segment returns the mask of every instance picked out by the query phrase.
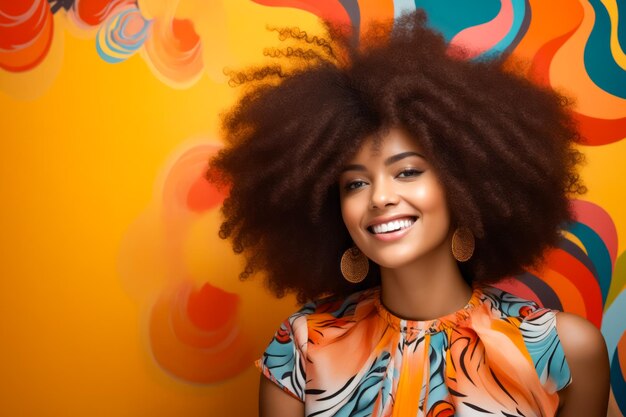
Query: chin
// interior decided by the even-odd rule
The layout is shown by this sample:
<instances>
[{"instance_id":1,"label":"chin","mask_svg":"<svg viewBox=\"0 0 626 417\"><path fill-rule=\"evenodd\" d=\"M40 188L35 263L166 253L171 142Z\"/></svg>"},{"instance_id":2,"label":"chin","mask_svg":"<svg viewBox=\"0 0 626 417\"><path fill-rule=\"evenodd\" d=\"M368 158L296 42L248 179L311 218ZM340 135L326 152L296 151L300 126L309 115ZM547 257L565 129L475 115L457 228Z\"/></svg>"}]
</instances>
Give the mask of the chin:
<instances>
[{"instance_id":1,"label":"chin","mask_svg":"<svg viewBox=\"0 0 626 417\"><path fill-rule=\"evenodd\" d=\"M365 253L368 258L382 268L389 269L397 269L409 266L421 260L434 257L440 259L441 259L439 250L448 250L438 246L431 248L424 248L418 251L413 248L404 251L400 248L389 247L382 251L378 251L375 253L369 252L374 256L370 256L366 251Z\"/></svg>"},{"instance_id":2,"label":"chin","mask_svg":"<svg viewBox=\"0 0 626 417\"><path fill-rule=\"evenodd\" d=\"M406 266L412 263L412 262L416 260L412 258L406 259L402 257L395 256L391 258L389 257L379 257L381 256L375 258L370 256L370 260L382 268L389 269L398 269Z\"/></svg>"}]
</instances>

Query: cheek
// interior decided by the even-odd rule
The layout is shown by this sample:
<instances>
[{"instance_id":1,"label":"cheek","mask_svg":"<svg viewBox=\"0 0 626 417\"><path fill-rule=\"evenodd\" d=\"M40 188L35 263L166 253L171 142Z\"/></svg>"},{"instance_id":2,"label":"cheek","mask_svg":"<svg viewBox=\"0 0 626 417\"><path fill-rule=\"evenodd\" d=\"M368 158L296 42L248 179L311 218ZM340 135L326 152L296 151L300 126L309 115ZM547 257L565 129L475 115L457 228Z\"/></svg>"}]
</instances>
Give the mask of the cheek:
<instances>
[{"instance_id":1,"label":"cheek","mask_svg":"<svg viewBox=\"0 0 626 417\"><path fill-rule=\"evenodd\" d=\"M432 232L436 232L437 235L448 235L451 223L450 214L444 192L443 188L432 182L424 184L415 190L413 196L413 200L415 205L425 217L428 226Z\"/></svg>"},{"instance_id":2,"label":"cheek","mask_svg":"<svg viewBox=\"0 0 626 417\"><path fill-rule=\"evenodd\" d=\"M341 212L344 223L348 232L353 240L358 240L363 213L362 203L359 198L352 196L349 198L341 198Z\"/></svg>"},{"instance_id":3,"label":"cheek","mask_svg":"<svg viewBox=\"0 0 626 417\"><path fill-rule=\"evenodd\" d=\"M341 200L341 212L344 223L351 234L354 227L357 221L357 215L354 202L347 200Z\"/></svg>"},{"instance_id":4,"label":"cheek","mask_svg":"<svg viewBox=\"0 0 626 417\"><path fill-rule=\"evenodd\" d=\"M414 202L425 212L440 212L447 216L448 210L446 199L442 188L431 183L426 183L416 189L413 194Z\"/></svg>"}]
</instances>

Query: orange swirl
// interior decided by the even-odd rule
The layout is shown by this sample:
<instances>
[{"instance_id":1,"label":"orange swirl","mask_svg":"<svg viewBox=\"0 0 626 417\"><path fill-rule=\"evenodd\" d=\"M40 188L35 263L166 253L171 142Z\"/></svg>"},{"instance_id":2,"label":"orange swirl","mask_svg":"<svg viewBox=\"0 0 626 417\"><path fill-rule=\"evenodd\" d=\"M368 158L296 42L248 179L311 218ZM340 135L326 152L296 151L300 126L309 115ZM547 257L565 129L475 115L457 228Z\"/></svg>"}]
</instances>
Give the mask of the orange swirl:
<instances>
[{"instance_id":1,"label":"orange swirl","mask_svg":"<svg viewBox=\"0 0 626 417\"><path fill-rule=\"evenodd\" d=\"M0 3L0 68L13 72L19 72L29 70L37 66L45 57L50 49L53 33L53 17L48 3L44 0L35 0L27 2L5 1Z\"/></svg>"},{"instance_id":2,"label":"orange swirl","mask_svg":"<svg viewBox=\"0 0 626 417\"><path fill-rule=\"evenodd\" d=\"M192 21L185 19L171 19L154 18L152 36L148 38L145 44L147 55L155 71L173 83L181 87L187 87L193 84L200 78L204 65L202 57L202 45L201 40L194 28Z\"/></svg>"},{"instance_id":3,"label":"orange swirl","mask_svg":"<svg viewBox=\"0 0 626 417\"><path fill-rule=\"evenodd\" d=\"M133 0L76 0L72 9L74 16L78 21L78 22L88 26L98 26L105 20L120 6L125 6L134 4L137 1Z\"/></svg>"},{"instance_id":4,"label":"orange swirl","mask_svg":"<svg viewBox=\"0 0 626 417\"><path fill-rule=\"evenodd\" d=\"M167 219L178 219L217 208L223 201L228 191L219 189L205 177L209 159L217 153L221 146L216 144L208 143L203 143L192 146L179 155L169 168L163 184L163 196L164 213Z\"/></svg>"},{"instance_id":5,"label":"orange swirl","mask_svg":"<svg viewBox=\"0 0 626 417\"><path fill-rule=\"evenodd\" d=\"M163 369L187 381L206 384L220 381L235 376L248 367L252 361L251 349L239 324L238 312L239 296L222 290L207 283L198 290L189 282L183 282L172 290L164 292L151 311L149 327L149 341L155 359Z\"/></svg>"}]
</instances>

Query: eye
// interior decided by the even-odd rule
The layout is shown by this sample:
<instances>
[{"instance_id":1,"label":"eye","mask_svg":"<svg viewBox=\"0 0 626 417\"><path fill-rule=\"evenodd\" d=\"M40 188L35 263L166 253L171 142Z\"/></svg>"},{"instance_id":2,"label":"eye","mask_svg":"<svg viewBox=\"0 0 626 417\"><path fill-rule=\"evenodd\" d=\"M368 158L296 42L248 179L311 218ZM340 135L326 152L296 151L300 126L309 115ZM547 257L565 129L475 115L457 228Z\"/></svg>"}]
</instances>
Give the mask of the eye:
<instances>
[{"instance_id":1,"label":"eye","mask_svg":"<svg viewBox=\"0 0 626 417\"><path fill-rule=\"evenodd\" d=\"M348 190L348 191L357 189L365 185L366 184L364 181L360 180L356 180L350 182L345 185L345 189Z\"/></svg>"},{"instance_id":2,"label":"eye","mask_svg":"<svg viewBox=\"0 0 626 417\"><path fill-rule=\"evenodd\" d=\"M407 178L414 177L418 176L424 172L413 168L408 168L403 170L398 174L399 179L400 178Z\"/></svg>"}]
</instances>

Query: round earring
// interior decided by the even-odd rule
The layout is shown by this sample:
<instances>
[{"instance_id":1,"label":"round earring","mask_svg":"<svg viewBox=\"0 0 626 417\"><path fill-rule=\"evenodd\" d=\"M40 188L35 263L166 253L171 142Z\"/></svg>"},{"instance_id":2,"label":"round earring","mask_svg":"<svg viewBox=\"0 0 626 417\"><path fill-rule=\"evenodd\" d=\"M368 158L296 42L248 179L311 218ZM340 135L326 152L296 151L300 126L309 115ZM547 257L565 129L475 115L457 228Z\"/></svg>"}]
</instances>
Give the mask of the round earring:
<instances>
[{"instance_id":1,"label":"round earring","mask_svg":"<svg viewBox=\"0 0 626 417\"><path fill-rule=\"evenodd\" d=\"M474 252L475 248L475 239L473 234L469 228L465 227L458 227L455 231L452 237L452 253L455 259L460 262L465 262L469 260L472 256Z\"/></svg>"},{"instance_id":2,"label":"round earring","mask_svg":"<svg viewBox=\"0 0 626 417\"><path fill-rule=\"evenodd\" d=\"M369 260L355 245L344 252L341 258L340 268L343 276L348 282L355 284L362 282L368 273L369 269Z\"/></svg>"}]
</instances>

